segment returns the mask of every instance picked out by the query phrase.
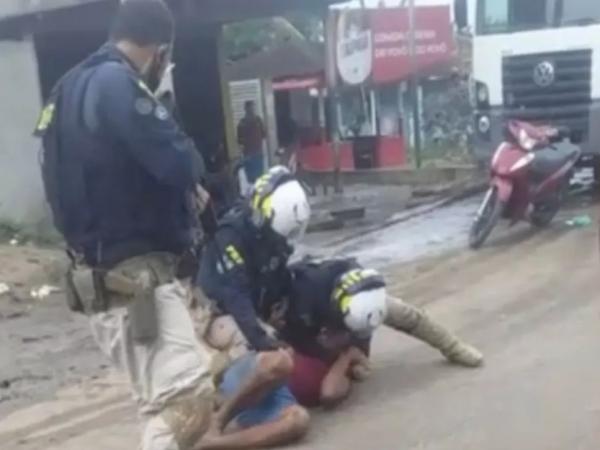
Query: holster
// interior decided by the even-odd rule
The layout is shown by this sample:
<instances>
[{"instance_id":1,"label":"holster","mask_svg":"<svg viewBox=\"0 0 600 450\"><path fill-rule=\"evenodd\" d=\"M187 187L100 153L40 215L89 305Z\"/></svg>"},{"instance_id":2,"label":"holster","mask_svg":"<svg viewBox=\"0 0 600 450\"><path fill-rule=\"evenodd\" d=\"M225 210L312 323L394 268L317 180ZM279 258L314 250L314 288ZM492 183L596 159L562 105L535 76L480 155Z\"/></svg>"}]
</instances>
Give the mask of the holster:
<instances>
[{"instance_id":1,"label":"holster","mask_svg":"<svg viewBox=\"0 0 600 450\"><path fill-rule=\"evenodd\" d=\"M158 286L172 282L174 278L175 262L175 257L168 254L157 253L129 259L108 270L73 264L67 275L66 287L68 304L73 311L82 312L89 315L103 312L115 307L127 307L129 311L129 321L132 334L135 340L146 340L155 338L158 332L158 324L155 297L155 290Z\"/></svg>"}]
</instances>

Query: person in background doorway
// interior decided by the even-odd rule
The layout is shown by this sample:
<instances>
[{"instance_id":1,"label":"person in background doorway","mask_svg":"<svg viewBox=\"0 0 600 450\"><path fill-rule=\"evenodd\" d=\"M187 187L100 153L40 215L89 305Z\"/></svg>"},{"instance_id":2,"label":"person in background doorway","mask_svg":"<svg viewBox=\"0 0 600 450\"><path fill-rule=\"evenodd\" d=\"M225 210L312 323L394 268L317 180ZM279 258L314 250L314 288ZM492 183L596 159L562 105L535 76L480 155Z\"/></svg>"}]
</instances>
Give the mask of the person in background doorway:
<instances>
[{"instance_id":1,"label":"person in background doorway","mask_svg":"<svg viewBox=\"0 0 600 450\"><path fill-rule=\"evenodd\" d=\"M241 119L237 129L238 142L242 149L244 160L244 166L249 183L254 183L262 174L264 169L263 148L263 143L266 137L266 131L263 121L256 113L255 103L251 100L244 103L245 116Z\"/></svg>"}]
</instances>

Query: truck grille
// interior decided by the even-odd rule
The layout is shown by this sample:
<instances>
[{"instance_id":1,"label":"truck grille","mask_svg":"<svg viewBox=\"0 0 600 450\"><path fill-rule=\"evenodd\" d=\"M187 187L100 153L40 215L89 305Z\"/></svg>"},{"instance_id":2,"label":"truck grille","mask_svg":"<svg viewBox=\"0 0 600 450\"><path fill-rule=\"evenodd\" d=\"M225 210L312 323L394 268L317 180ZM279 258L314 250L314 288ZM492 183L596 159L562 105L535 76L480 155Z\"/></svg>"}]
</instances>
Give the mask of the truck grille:
<instances>
[{"instance_id":1,"label":"truck grille","mask_svg":"<svg viewBox=\"0 0 600 450\"><path fill-rule=\"evenodd\" d=\"M506 118L518 119L565 126L569 127L579 139L584 140L588 136L589 114L591 99L591 76L592 54L591 50L576 50L507 57L503 58L503 95ZM535 78L534 74L539 65L547 62L554 68L552 76L548 76L547 69L544 76Z\"/></svg>"}]
</instances>

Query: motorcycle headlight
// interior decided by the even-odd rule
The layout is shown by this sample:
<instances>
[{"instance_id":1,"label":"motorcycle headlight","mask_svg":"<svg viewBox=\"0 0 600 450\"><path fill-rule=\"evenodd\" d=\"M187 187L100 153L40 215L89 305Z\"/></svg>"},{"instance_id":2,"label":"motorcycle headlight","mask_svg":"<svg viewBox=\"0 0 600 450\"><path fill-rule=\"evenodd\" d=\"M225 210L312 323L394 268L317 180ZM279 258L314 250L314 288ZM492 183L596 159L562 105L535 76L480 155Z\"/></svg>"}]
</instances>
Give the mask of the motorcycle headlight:
<instances>
[{"instance_id":1,"label":"motorcycle headlight","mask_svg":"<svg viewBox=\"0 0 600 450\"><path fill-rule=\"evenodd\" d=\"M523 149L527 151L531 151L534 150L535 146L536 146L537 142L536 140L530 137L526 130L522 129L521 128L519 135L519 144Z\"/></svg>"}]
</instances>

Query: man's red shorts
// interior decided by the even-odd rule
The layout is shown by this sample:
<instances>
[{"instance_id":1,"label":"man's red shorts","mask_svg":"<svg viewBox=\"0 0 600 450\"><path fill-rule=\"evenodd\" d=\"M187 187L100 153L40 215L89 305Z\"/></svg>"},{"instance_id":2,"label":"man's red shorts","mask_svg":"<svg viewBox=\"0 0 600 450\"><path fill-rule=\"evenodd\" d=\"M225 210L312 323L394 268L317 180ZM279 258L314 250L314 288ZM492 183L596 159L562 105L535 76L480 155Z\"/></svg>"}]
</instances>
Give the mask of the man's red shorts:
<instances>
[{"instance_id":1,"label":"man's red shorts","mask_svg":"<svg viewBox=\"0 0 600 450\"><path fill-rule=\"evenodd\" d=\"M301 405L308 407L314 407L320 404L321 385L330 368L329 364L317 358L309 357L296 352L294 354L294 368L288 382L290 390Z\"/></svg>"}]
</instances>

